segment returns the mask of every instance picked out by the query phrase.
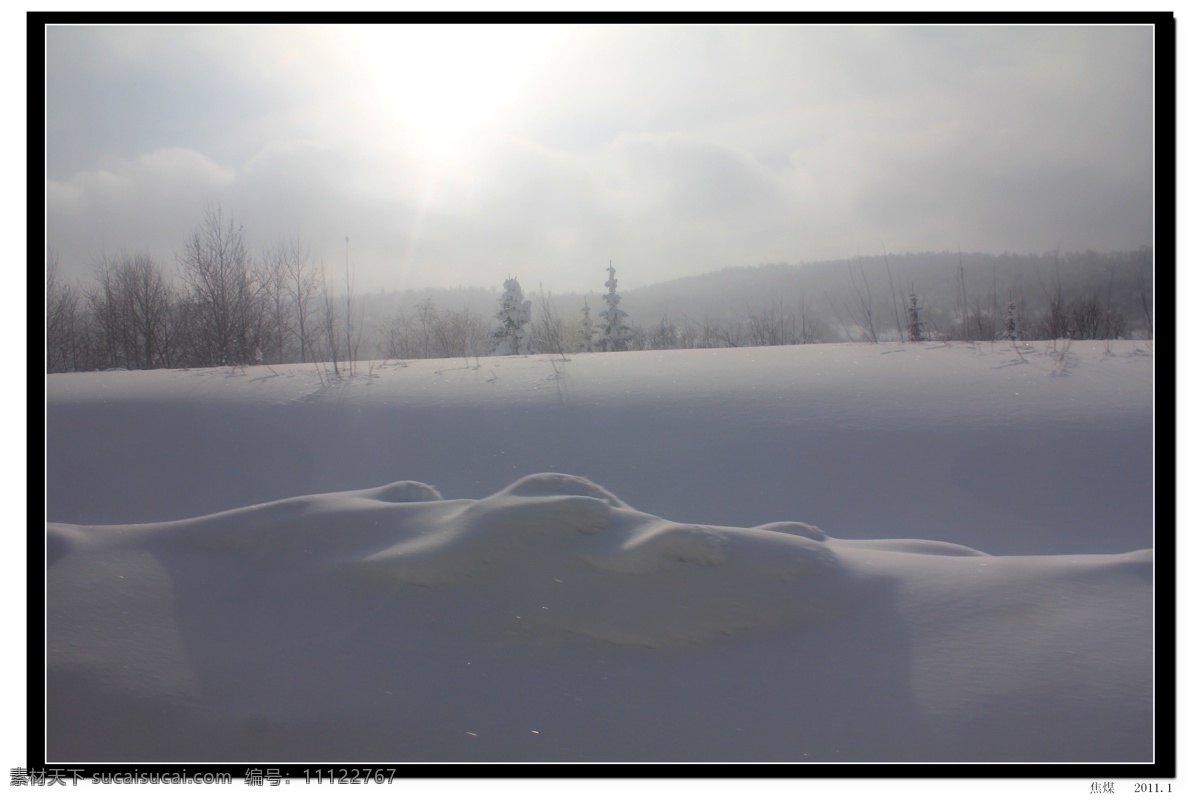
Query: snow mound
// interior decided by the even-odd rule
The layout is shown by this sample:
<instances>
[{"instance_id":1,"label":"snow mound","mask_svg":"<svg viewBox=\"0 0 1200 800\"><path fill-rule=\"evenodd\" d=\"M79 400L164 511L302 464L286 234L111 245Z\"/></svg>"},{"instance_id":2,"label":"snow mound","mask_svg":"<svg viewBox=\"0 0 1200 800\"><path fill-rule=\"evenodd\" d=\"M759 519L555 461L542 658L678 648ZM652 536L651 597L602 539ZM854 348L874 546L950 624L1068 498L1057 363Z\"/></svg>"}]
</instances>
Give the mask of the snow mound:
<instances>
[{"instance_id":1,"label":"snow mound","mask_svg":"<svg viewBox=\"0 0 1200 800\"><path fill-rule=\"evenodd\" d=\"M48 739L52 759L658 760L1056 759L1144 757L1151 716L1149 625L1153 555L997 557L942 541L839 539L803 522L779 522L752 528L680 523L638 511L587 478L543 472L479 500L445 500L432 486L407 480L370 489L296 497L178 521L112 526L47 525ZM695 716L703 741L666 723ZM728 680L752 661L756 680ZM1057 704L1053 725L1043 715L1049 697ZM627 743L613 729L646 731ZM613 723L594 727L602 713L616 714Z\"/></svg>"},{"instance_id":2,"label":"snow mound","mask_svg":"<svg viewBox=\"0 0 1200 800\"><path fill-rule=\"evenodd\" d=\"M324 581L368 587L392 597L406 590L441 589L438 598L472 612L463 621L474 635L514 634L542 638L576 634L613 643L656 647L831 615L851 586L834 553L815 538L817 529L798 523L782 523L787 532L769 527L751 529L675 523L637 511L595 483L570 475L546 473L527 476L483 500L443 500L435 488L409 480L365 490L292 498L180 521L124 526L48 526L48 551L51 564L86 543L109 550L135 548L181 555L202 553L241 561L258 584L291 580L298 574L315 584ZM793 529L808 531L808 536L789 535Z\"/></svg>"}]
</instances>

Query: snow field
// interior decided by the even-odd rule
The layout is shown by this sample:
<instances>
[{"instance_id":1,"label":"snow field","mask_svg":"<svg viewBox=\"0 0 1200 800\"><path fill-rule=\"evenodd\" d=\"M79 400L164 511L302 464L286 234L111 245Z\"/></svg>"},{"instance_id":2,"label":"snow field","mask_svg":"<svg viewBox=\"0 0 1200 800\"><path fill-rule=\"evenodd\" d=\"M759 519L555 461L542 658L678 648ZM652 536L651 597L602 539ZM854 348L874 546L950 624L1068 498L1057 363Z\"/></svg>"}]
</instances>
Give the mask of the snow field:
<instances>
[{"instance_id":1,"label":"snow field","mask_svg":"<svg viewBox=\"0 0 1200 800\"><path fill-rule=\"evenodd\" d=\"M985 346L813 346L737 351L597 354L361 365L354 380L322 384L313 367L53 376L48 385L48 720L50 757L71 761L1042 761L1133 762L1153 759L1151 357L1143 344L1075 343L1065 358L1039 346L1022 354ZM921 464L894 446L925 442Z\"/></svg>"}]
</instances>

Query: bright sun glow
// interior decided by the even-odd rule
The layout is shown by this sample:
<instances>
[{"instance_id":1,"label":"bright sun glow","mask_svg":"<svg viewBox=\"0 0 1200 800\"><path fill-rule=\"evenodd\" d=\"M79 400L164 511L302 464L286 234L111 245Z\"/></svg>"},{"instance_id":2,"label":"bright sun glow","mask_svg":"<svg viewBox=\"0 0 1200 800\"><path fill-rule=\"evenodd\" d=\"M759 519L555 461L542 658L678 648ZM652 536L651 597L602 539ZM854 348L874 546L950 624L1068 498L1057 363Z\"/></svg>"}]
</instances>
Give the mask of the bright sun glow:
<instances>
[{"instance_id":1,"label":"bright sun glow","mask_svg":"<svg viewBox=\"0 0 1200 800\"><path fill-rule=\"evenodd\" d=\"M478 132L518 95L524 81L560 29L554 26L484 25L409 25L405 26L367 26L351 28L349 45L358 50L371 74L367 82L380 111L423 135L432 150L441 150L456 145L465 137Z\"/></svg>"}]
</instances>

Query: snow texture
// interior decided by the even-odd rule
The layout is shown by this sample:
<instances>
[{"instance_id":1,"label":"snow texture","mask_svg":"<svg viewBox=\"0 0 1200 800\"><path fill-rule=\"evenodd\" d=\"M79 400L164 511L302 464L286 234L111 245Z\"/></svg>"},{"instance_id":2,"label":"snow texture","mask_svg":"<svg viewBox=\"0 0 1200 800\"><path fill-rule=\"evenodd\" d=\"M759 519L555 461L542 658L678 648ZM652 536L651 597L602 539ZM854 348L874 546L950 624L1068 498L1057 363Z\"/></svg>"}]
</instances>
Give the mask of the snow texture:
<instances>
[{"instance_id":1,"label":"snow texture","mask_svg":"<svg viewBox=\"0 0 1200 800\"><path fill-rule=\"evenodd\" d=\"M576 355L548 374L545 359L497 359L475 371L449 361L417 362L325 389L307 367L110 374L50 376L48 515L47 532L48 756L62 761L465 761L1152 761L1153 533L1149 487L1129 480L1150 456L1150 354L1141 346L1120 342L1116 353L1077 342L1065 358L1040 345L1024 352L927 345L811 346L740 351ZM494 476L578 454L618 483L535 469L498 482ZM925 473L918 481L892 447L925 441ZM694 461L690 440L723 460ZM475 434L500 428L508 445ZM978 483L951 480L969 465ZM1059 529L1072 516L1087 530Z\"/></svg>"}]
</instances>

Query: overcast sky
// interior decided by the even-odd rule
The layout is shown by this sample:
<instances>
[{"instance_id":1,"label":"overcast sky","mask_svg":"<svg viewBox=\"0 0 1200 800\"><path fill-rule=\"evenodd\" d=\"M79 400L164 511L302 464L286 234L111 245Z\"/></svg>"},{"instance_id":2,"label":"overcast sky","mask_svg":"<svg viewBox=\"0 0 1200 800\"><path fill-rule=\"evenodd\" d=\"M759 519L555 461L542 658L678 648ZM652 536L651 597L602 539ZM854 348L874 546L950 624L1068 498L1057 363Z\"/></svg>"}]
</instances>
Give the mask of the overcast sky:
<instances>
[{"instance_id":1,"label":"overcast sky","mask_svg":"<svg viewBox=\"0 0 1200 800\"><path fill-rule=\"evenodd\" d=\"M171 272L186 237L216 205L241 224L253 252L297 233L316 259L340 275L349 256L359 290L468 285L497 287L511 274L529 290L602 292L610 258L624 289L730 266L924 250L1044 252L1056 249L1128 250L1152 243L1152 31L1149 27L455 26L55 27L47 32L47 238L67 276L90 276L100 255L148 249Z\"/></svg>"}]
</instances>

